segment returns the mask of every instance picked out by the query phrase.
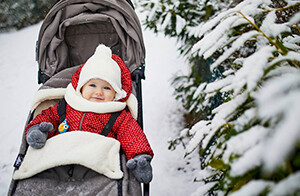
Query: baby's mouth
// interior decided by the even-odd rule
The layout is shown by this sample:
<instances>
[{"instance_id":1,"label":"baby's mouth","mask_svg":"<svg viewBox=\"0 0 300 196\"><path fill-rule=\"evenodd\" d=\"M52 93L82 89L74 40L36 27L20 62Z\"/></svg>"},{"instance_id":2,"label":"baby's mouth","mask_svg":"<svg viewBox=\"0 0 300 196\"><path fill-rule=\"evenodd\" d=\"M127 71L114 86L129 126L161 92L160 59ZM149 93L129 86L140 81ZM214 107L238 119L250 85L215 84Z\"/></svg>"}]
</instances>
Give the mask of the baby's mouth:
<instances>
[{"instance_id":1,"label":"baby's mouth","mask_svg":"<svg viewBox=\"0 0 300 196\"><path fill-rule=\"evenodd\" d=\"M100 97L92 97L92 100L99 102L104 101L104 98Z\"/></svg>"}]
</instances>

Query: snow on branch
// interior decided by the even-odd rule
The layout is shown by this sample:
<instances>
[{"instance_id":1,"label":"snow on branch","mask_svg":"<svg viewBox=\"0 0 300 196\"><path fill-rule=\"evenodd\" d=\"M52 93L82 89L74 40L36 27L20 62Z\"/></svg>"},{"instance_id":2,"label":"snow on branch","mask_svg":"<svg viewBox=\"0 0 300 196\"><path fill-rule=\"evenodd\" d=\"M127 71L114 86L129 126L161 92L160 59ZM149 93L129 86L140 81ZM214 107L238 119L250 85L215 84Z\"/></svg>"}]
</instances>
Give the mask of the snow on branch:
<instances>
[{"instance_id":1,"label":"snow on branch","mask_svg":"<svg viewBox=\"0 0 300 196\"><path fill-rule=\"evenodd\" d=\"M210 119L200 120L188 131L192 134L187 143L186 153L189 154L199 148L201 167L205 172L210 171L210 166L215 170L202 181L221 180L221 184L210 188L207 193L222 191L227 192L230 186L232 190L232 195L246 195L250 189L249 195L258 195L264 192L277 193L278 187L282 187L291 178L298 178L296 174L285 174L280 183L273 181L272 176L281 169L288 170L287 162L292 162L299 147L300 137L300 123L299 119L300 113L300 56L299 52L300 46L300 30L298 24L300 17L299 13L292 14L286 21L278 22L278 11L284 10L297 9L298 4L291 1L285 1L284 7L280 9L274 8L273 1L267 0L245 0L236 6L220 13L210 20L200 24L197 31L195 27L189 29L200 40L192 46L191 57L200 57L213 60L210 66L211 73L219 67L225 68L222 77L202 84L194 91L193 99L197 101L197 95L202 103L191 107L198 107L200 111L204 111L204 107L208 107L212 97L220 93L226 96L221 104L212 110ZM292 187L294 191L300 190L300 185ZM260 178L269 178L269 180L252 180ZM237 188L236 183L242 183ZM260 187L252 190L254 186ZM220 177L215 177L217 172ZM195 194L200 193L200 189Z\"/></svg>"}]
</instances>

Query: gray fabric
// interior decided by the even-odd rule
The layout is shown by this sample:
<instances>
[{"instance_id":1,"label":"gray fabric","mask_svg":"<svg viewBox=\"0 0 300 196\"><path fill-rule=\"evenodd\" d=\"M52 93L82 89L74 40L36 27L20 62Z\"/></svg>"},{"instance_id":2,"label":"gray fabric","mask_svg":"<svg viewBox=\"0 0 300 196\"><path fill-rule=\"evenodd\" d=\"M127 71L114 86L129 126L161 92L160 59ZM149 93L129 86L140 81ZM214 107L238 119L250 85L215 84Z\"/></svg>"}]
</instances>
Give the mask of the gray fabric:
<instances>
[{"instance_id":1,"label":"gray fabric","mask_svg":"<svg viewBox=\"0 0 300 196\"><path fill-rule=\"evenodd\" d=\"M60 88L66 88L67 86L71 81L72 76L75 72L81 65L77 65L79 66L70 67L72 68L67 68L51 77L51 78L40 87L40 89Z\"/></svg>"},{"instance_id":2,"label":"gray fabric","mask_svg":"<svg viewBox=\"0 0 300 196\"><path fill-rule=\"evenodd\" d=\"M65 166L61 166L50 169L28 179L20 180L13 195L11 191L8 195L21 196L41 196L60 195L67 196L82 195L89 196L87 195L96 196L108 196L118 195L118 181L110 179L91 170L82 166L78 165L69 165ZM122 187L122 196L137 196L142 195L141 190L141 186L135 179L132 174L128 172L125 165L126 161L124 154L122 154L122 169L124 173L123 179L121 179Z\"/></svg>"},{"instance_id":3,"label":"gray fabric","mask_svg":"<svg viewBox=\"0 0 300 196\"><path fill-rule=\"evenodd\" d=\"M99 43L103 43L111 47L113 52L121 57L131 72L140 66L144 64L145 51L140 23L132 7L124 0L72 0L67 1L61 1L54 6L46 17L40 31L38 42L37 58L40 70L51 78L56 73L66 68L84 63L93 53Z\"/></svg>"}]
</instances>

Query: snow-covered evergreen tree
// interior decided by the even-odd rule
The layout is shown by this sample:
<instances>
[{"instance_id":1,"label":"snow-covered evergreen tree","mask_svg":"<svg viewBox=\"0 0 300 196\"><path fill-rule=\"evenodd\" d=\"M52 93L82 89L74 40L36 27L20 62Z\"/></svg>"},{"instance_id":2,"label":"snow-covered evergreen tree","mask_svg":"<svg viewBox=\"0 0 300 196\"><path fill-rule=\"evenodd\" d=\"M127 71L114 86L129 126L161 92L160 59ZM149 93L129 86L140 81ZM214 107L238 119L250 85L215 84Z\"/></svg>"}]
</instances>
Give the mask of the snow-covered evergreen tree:
<instances>
[{"instance_id":1,"label":"snow-covered evergreen tree","mask_svg":"<svg viewBox=\"0 0 300 196\"><path fill-rule=\"evenodd\" d=\"M57 1L55 0L21 0L11 1L1 0L0 3L0 31L3 31L12 28L20 29L27 26L38 23L39 21L43 20L47 13L55 2Z\"/></svg>"},{"instance_id":2,"label":"snow-covered evergreen tree","mask_svg":"<svg viewBox=\"0 0 300 196\"><path fill-rule=\"evenodd\" d=\"M167 36L177 37L180 44L179 50L189 60L192 70L190 75L177 78L174 83L177 90L177 96L196 119L192 126L185 129L170 144L175 148L180 143L186 147L186 157L199 155L199 168L194 171L195 183L199 183L199 188L193 195L296 195L300 193L300 123L299 119L300 113L300 29L299 25L300 17L300 0L228 0L199 1L180 0L170 1L166 0L150 1L144 0L139 2L147 14L145 24L156 32L164 32Z\"/></svg>"}]
</instances>

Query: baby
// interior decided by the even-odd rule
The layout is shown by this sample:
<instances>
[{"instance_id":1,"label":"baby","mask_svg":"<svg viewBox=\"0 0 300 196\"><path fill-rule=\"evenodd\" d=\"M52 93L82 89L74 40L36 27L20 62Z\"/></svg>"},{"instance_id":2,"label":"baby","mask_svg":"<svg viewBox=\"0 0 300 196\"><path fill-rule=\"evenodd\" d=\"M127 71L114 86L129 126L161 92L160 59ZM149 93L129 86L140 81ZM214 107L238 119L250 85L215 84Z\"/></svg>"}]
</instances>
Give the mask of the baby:
<instances>
[{"instance_id":1,"label":"baby","mask_svg":"<svg viewBox=\"0 0 300 196\"><path fill-rule=\"evenodd\" d=\"M113 112L121 112L107 137L115 138L119 141L128 161L127 166L139 182L148 183L152 180L152 168L150 163L153 156L153 152L143 131L137 123L134 117L136 114L136 100L132 93L132 88L130 72L120 57L113 55L110 49L103 45L99 45L96 49L95 53L73 74L71 83L67 87L65 96L66 104L66 117L64 121L67 129L63 130L58 129L60 122L59 116L57 110L57 104L43 111L32 120L25 129L26 142L32 147L37 149L42 148L45 144L47 139L59 134L66 132L77 131L85 131L100 134Z\"/></svg>"}]
</instances>

